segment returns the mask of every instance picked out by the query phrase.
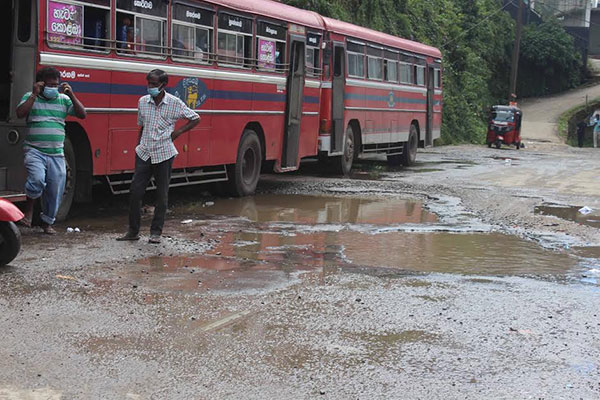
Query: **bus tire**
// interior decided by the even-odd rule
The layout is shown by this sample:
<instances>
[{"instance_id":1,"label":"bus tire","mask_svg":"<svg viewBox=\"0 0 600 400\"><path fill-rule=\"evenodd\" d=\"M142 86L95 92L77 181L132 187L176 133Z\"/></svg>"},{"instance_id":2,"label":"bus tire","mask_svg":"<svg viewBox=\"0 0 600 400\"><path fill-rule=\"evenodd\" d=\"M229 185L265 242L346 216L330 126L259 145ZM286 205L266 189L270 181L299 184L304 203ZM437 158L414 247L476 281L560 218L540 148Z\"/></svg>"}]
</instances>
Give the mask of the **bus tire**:
<instances>
[{"instance_id":1,"label":"bus tire","mask_svg":"<svg viewBox=\"0 0 600 400\"><path fill-rule=\"evenodd\" d=\"M254 194L260 175L262 162L261 145L257 133L250 129L245 129L240 142L235 165L228 166L230 194L235 197L241 197Z\"/></svg>"},{"instance_id":2,"label":"bus tire","mask_svg":"<svg viewBox=\"0 0 600 400\"><path fill-rule=\"evenodd\" d=\"M343 155L333 157L332 160L335 172L342 175L347 176L350 174L355 156L355 136L353 128L349 125L346 130L344 138L344 146Z\"/></svg>"},{"instance_id":3,"label":"bus tire","mask_svg":"<svg viewBox=\"0 0 600 400\"><path fill-rule=\"evenodd\" d=\"M21 245L21 235L19 230L13 222L8 221L0 222L0 267L9 264L19 253Z\"/></svg>"},{"instance_id":4,"label":"bus tire","mask_svg":"<svg viewBox=\"0 0 600 400\"><path fill-rule=\"evenodd\" d=\"M72 143L68 137L66 137L64 145L64 152L66 168L66 179L65 190L57 214L56 219L58 222L63 221L66 219L72 205L75 196L77 179L76 180L77 173L75 152Z\"/></svg>"},{"instance_id":5,"label":"bus tire","mask_svg":"<svg viewBox=\"0 0 600 400\"><path fill-rule=\"evenodd\" d=\"M405 143L402 155L400 161L403 166L411 166L415 164L417 155L418 143L419 142L418 135L417 127L413 124L411 124L408 142Z\"/></svg>"}]
</instances>

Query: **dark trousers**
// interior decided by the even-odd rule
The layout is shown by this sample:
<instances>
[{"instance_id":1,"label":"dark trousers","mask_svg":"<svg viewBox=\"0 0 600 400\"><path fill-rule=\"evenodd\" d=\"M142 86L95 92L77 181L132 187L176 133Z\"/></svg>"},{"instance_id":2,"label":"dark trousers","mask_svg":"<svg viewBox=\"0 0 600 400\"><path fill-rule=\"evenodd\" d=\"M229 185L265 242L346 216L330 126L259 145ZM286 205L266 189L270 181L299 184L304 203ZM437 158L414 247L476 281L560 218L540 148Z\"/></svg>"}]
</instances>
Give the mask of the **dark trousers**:
<instances>
[{"instance_id":1,"label":"dark trousers","mask_svg":"<svg viewBox=\"0 0 600 400\"><path fill-rule=\"evenodd\" d=\"M150 231L152 235L161 235L164 223L166 211L168 206L168 195L172 166L174 157L158 164L152 164L150 160L144 161L136 154L135 170L130 189L129 232L133 234L138 234L140 230L141 208L144 195L149 182L153 175L157 188L155 209Z\"/></svg>"}]
</instances>

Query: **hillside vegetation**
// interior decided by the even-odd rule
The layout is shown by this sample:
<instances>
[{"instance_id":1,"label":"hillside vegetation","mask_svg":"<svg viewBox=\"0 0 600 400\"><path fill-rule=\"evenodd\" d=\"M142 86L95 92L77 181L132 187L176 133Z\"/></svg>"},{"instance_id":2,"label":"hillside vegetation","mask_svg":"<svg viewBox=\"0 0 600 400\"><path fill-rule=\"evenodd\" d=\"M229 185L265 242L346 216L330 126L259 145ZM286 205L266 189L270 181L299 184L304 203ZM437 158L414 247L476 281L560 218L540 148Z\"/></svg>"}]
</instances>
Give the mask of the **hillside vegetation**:
<instances>
[{"instance_id":1,"label":"hillside vegetation","mask_svg":"<svg viewBox=\"0 0 600 400\"><path fill-rule=\"evenodd\" d=\"M315 11L320 14L435 46L443 52L444 111L442 137L443 143L483 143L485 136L487 110L491 104L505 103L509 89L510 64L514 38L515 21L502 9L502 0L285 0L282 2L298 7ZM581 63L570 36L552 20L537 26L531 25L525 29L521 46L521 67L517 93L519 97L547 94L562 91L577 85L581 82Z\"/></svg>"}]
</instances>

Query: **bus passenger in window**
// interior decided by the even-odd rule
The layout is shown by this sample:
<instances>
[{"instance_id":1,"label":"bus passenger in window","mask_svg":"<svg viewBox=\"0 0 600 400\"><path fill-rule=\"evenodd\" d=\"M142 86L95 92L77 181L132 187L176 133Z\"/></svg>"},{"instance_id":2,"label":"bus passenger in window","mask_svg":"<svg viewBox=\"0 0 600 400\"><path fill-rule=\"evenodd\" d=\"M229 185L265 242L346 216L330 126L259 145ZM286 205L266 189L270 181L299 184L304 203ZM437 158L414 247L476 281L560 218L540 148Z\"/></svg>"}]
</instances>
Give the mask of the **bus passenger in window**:
<instances>
[{"instance_id":1,"label":"bus passenger in window","mask_svg":"<svg viewBox=\"0 0 600 400\"><path fill-rule=\"evenodd\" d=\"M123 17L122 24L119 33L119 47L123 49L131 50L133 48L134 36L134 29L132 25L131 19L128 17Z\"/></svg>"},{"instance_id":2,"label":"bus passenger in window","mask_svg":"<svg viewBox=\"0 0 600 400\"><path fill-rule=\"evenodd\" d=\"M178 153L173 142L182 134L192 129L198 124L200 119L197 113L186 106L183 101L165 91L168 81L168 75L162 70L156 69L149 72L147 76L148 89L148 95L141 97L138 103L138 123L140 127L139 144L136 148L135 170L130 190L129 227L126 234L116 239L120 241L139 241L139 237L142 200L151 177L155 176L157 200L151 225L149 242L156 244L160 243L168 201L168 193L172 166L174 159ZM175 130L175 123L181 119L188 119L187 124Z\"/></svg>"},{"instance_id":3,"label":"bus passenger in window","mask_svg":"<svg viewBox=\"0 0 600 400\"><path fill-rule=\"evenodd\" d=\"M17 108L16 113L18 118L27 118L28 134L24 142L24 161L27 172L27 179L25 185L25 191L27 198L25 209L25 216L20 224L30 227L33 215L34 203L36 199L41 198L41 225L45 234L56 234L55 230L52 228L63 196L66 180L66 169L64 153L65 129L65 120L68 115L74 115L81 119L86 118L86 109L76 97L69 83L63 83L59 85L60 75L59 71L51 67L46 67L37 72L35 84L32 91L25 94Z\"/></svg>"}]
</instances>

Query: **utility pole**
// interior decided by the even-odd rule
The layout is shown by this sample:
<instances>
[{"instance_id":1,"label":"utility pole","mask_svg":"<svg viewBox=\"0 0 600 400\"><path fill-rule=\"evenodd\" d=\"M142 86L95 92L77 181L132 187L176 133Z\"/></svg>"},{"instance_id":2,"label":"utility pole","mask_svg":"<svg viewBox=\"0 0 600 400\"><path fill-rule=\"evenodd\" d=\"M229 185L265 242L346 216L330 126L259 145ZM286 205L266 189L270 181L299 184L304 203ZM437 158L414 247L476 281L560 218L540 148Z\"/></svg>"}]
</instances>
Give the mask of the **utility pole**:
<instances>
[{"instance_id":1,"label":"utility pole","mask_svg":"<svg viewBox=\"0 0 600 400\"><path fill-rule=\"evenodd\" d=\"M521 36L522 32L523 18L523 0L517 0L519 4L518 11L516 31L514 47L513 51L510 84L509 102L516 102L516 90L518 70L520 47Z\"/></svg>"}]
</instances>

